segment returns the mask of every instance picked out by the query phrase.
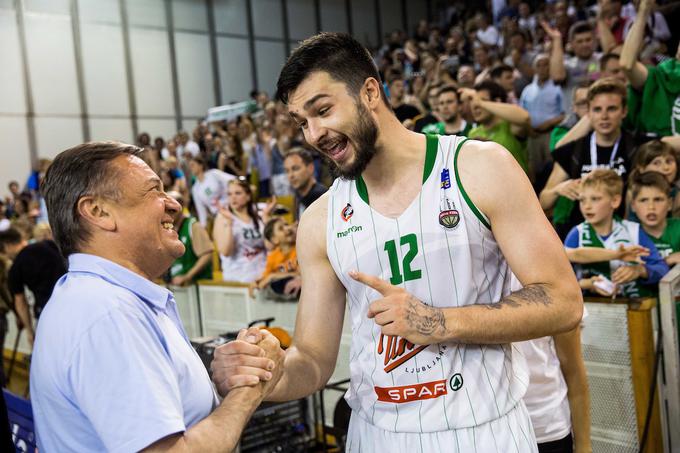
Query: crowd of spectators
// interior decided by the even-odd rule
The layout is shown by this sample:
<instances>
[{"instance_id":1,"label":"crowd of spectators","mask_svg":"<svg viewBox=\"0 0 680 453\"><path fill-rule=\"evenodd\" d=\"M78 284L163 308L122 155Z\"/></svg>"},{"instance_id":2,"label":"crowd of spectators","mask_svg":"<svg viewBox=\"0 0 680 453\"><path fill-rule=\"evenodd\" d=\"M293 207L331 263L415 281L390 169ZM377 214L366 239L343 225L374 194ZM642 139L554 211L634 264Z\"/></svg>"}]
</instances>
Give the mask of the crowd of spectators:
<instances>
[{"instance_id":1,"label":"crowd of spectators","mask_svg":"<svg viewBox=\"0 0 680 453\"><path fill-rule=\"evenodd\" d=\"M415 131L434 134L454 134L501 143L512 154L532 182L543 208L567 246L578 250L570 255L578 267L584 290L602 294L612 294L592 285L605 277L618 286L639 278L642 285L654 285L666 267L655 260L658 248L668 265L679 261L680 243L674 216L680 213L677 149L680 143L674 136L680 129L680 66L666 18L674 5L657 5L650 0L627 3L612 0L532 3L509 0L505 6L490 13L455 1L434 24L422 19L411 33L399 29L388 33L373 54L392 108L402 124ZM193 130L166 137L140 133L135 144L144 149L143 158L161 178L166 189L185 209L173 222L188 251L168 272L167 281L180 286L219 275L225 280L242 282L284 298L299 293L299 277L295 260L295 223L306 207L323 194L332 181L332 169L307 144L282 103L271 99L265 91L252 91L253 111L226 121L199 121ZM46 214L38 186L50 161L42 159L22 189L17 181L9 184L9 196L0 201L0 229L16 239L16 231L24 242L51 242ZM630 231L607 259L611 265L583 266L603 256L581 248L608 247L608 238L624 219L641 223L640 231ZM594 190L614 208L611 218L595 226L588 202ZM610 175L587 177L593 170L612 169L619 180ZM12 258L5 244L2 266L7 273ZM635 268L635 272L615 272L621 266ZM600 238L596 241L583 240L587 232ZM5 312L14 304L10 295L6 304ZM666 183L648 174L657 171ZM15 284L12 291L24 294Z\"/></svg>"}]
</instances>

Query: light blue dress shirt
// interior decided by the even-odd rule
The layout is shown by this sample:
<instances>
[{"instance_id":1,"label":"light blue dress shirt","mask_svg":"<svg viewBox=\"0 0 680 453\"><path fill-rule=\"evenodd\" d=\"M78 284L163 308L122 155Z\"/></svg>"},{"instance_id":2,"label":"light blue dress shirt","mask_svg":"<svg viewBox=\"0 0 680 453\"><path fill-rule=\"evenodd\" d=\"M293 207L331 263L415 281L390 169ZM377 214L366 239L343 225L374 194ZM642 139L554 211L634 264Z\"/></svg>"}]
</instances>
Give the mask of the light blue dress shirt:
<instances>
[{"instance_id":1,"label":"light blue dress shirt","mask_svg":"<svg viewBox=\"0 0 680 453\"><path fill-rule=\"evenodd\" d=\"M531 126L536 127L548 120L556 117L564 112L563 103L563 92L560 86L554 84L550 79L541 85L535 75L532 83L525 87L520 96L519 105L529 112L531 120Z\"/></svg>"},{"instance_id":2,"label":"light blue dress shirt","mask_svg":"<svg viewBox=\"0 0 680 453\"><path fill-rule=\"evenodd\" d=\"M123 267L100 257L84 254L74 254L69 257L69 272L59 280L41 316L36 335L30 377L31 396L38 446L41 452L91 452L95 451L128 452L137 451L168 435L184 431L210 414L218 402L208 375L200 359L191 346L181 323L172 293Z\"/></svg>"}]
</instances>

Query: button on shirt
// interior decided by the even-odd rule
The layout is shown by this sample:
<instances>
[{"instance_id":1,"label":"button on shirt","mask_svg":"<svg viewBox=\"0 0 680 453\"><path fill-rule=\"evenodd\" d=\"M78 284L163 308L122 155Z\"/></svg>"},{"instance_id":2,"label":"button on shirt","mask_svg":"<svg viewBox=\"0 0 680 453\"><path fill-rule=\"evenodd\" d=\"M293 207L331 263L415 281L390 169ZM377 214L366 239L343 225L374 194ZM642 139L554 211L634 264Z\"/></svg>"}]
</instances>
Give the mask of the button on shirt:
<instances>
[{"instance_id":1,"label":"button on shirt","mask_svg":"<svg viewBox=\"0 0 680 453\"><path fill-rule=\"evenodd\" d=\"M522 92L519 103L521 107L529 112L531 120L531 126L534 128L545 122L558 116L564 112L563 106L562 89L558 86L554 84L552 80L548 80L542 84L539 83L537 77L534 77L532 83L526 86Z\"/></svg>"},{"instance_id":2,"label":"button on shirt","mask_svg":"<svg viewBox=\"0 0 680 453\"><path fill-rule=\"evenodd\" d=\"M218 402L208 375L200 359L191 346L179 318L174 298L169 291L117 264L94 255L74 254L69 257L69 272L59 280L38 324L30 377L31 398L39 450L44 452L97 451L125 452L138 451L169 435L182 432L209 415Z\"/></svg>"}]
</instances>

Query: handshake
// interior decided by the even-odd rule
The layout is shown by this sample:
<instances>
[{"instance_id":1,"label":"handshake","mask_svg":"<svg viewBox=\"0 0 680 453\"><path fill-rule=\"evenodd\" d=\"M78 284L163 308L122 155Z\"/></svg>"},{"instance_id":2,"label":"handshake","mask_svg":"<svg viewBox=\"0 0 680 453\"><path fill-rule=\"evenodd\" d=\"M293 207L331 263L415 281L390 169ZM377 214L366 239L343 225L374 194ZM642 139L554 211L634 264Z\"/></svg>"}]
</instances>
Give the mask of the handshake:
<instances>
[{"instance_id":1,"label":"handshake","mask_svg":"<svg viewBox=\"0 0 680 453\"><path fill-rule=\"evenodd\" d=\"M266 398L273 390L283 374L283 365L284 353L277 338L268 331L255 327L242 329L235 340L215 348L213 360L211 364L212 378L219 394L223 397L231 390L241 387L258 387L261 392L262 398Z\"/></svg>"}]
</instances>

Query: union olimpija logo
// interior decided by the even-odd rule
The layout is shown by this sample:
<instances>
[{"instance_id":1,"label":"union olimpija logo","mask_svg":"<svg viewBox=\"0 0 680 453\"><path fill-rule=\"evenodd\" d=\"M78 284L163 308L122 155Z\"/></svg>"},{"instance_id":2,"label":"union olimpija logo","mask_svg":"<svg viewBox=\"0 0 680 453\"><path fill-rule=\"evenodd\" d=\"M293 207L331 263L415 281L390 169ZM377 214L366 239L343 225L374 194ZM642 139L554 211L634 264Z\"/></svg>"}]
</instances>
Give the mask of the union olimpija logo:
<instances>
[{"instance_id":1,"label":"union olimpija logo","mask_svg":"<svg viewBox=\"0 0 680 453\"><path fill-rule=\"evenodd\" d=\"M353 233L362 231L362 226L352 226L343 231L337 232L337 238L343 238Z\"/></svg>"}]
</instances>

